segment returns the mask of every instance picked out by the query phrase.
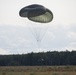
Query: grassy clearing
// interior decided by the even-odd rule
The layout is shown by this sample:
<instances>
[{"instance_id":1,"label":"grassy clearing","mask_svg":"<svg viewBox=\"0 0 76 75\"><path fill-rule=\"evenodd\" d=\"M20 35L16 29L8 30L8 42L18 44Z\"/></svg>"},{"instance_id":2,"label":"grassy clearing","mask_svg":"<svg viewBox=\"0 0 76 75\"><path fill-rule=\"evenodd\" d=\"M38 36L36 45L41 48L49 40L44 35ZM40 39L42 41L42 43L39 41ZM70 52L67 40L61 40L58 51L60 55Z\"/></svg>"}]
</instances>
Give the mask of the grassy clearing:
<instances>
[{"instance_id":1,"label":"grassy clearing","mask_svg":"<svg viewBox=\"0 0 76 75\"><path fill-rule=\"evenodd\" d=\"M0 67L0 75L76 75L76 66L7 66L5 67Z\"/></svg>"}]
</instances>

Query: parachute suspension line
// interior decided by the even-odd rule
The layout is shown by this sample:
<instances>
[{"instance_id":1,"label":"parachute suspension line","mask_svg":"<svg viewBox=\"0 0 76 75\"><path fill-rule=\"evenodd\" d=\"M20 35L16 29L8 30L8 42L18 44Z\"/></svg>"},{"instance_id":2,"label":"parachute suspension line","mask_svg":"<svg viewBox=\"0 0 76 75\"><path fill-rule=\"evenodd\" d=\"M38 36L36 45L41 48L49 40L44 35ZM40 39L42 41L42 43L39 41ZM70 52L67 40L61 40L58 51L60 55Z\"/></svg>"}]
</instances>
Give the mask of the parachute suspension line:
<instances>
[{"instance_id":1,"label":"parachute suspension line","mask_svg":"<svg viewBox=\"0 0 76 75\"><path fill-rule=\"evenodd\" d=\"M40 36L42 35L40 35L42 27L41 29L38 25L39 24L29 23L31 22L27 23L30 24L28 26L30 27L28 27L30 31L33 35L37 42L37 45L39 49L41 45L41 40Z\"/></svg>"},{"instance_id":2,"label":"parachute suspension line","mask_svg":"<svg viewBox=\"0 0 76 75\"><path fill-rule=\"evenodd\" d=\"M41 34L42 36L40 37L42 41L43 38L45 35L49 27L48 23L46 26L44 26L44 28L43 28L44 30L40 32L43 32L43 34ZM43 31L44 31L44 32Z\"/></svg>"},{"instance_id":3,"label":"parachute suspension line","mask_svg":"<svg viewBox=\"0 0 76 75\"><path fill-rule=\"evenodd\" d=\"M36 38L37 43L39 51L41 47L41 43L49 27L49 24L46 25L41 25L41 29L40 29Z\"/></svg>"},{"instance_id":4,"label":"parachute suspension line","mask_svg":"<svg viewBox=\"0 0 76 75\"><path fill-rule=\"evenodd\" d=\"M36 27L39 27L36 29L38 29L36 33L37 36L36 37L37 45L39 50L41 47L41 40L42 42L41 37L42 29L42 25L40 28L40 25Z\"/></svg>"},{"instance_id":5,"label":"parachute suspension line","mask_svg":"<svg viewBox=\"0 0 76 75\"><path fill-rule=\"evenodd\" d=\"M36 34L38 33L34 33L37 32L37 31L34 26L30 23L28 21L28 27L30 31L35 38L36 40L38 35Z\"/></svg>"},{"instance_id":6,"label":"parachute suspension line","mask_svg":"<svg viewBox=\"0 0 76 75\"><path fill-rule=\"evenodd\" d=\"M30 27L28 27L30 31L33 35L37 42L38 49L41 48L41 42L43 38L44 37L46 32L49 27L49 24L42 24L38 23L28 22L28 26Z\"/></svg>"}]
</instances>

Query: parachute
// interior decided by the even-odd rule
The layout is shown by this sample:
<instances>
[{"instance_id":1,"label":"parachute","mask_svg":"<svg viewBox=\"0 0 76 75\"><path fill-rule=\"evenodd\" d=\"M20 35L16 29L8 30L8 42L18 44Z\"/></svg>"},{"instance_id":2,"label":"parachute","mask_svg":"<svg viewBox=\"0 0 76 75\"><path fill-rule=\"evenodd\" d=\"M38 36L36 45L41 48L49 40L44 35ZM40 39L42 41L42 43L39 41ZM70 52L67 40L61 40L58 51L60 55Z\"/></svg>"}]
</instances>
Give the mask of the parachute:
<instances>
[{"instance_id":1,"label":"parachute","mask_svg":"<svg viewBox=\"0 0 76 75\"><path fill-rule=\"evenodd\" d=\"M19 11L19 15L24 18L28 18L31 22L32 21L30 24L31 27L30 28L38 43L40 43L47 29L47 24L45 23L48 23L52 21L53 19L53 14L49 9L44 7L44 6L37 4L33 4L28 6L27 6L23 8ZM34 24L31 23L34 22ZM40 23L40 24L39 25L39 23ZM45 26L45 24L46 24L46 25ZM34 26L34 27L33 28L33 26ZM44 27L45 27L45 28L44 29Z\"/></svg>"},{"instance_id":2,"label":"parachute","mask_svg":"<svg viewBox=\"0 0 76 75\"><path fill-rule=\"evenodd\" d=\"M35 4L31 5L25 7L20 10L19 14L20 16L25 18L26 17L30 20L31 20L35 22L43 23L47 23L51 21L52 21L53 17L53 16L52 12L48 9L41 5Z\"/></svg>"}]
</instances>

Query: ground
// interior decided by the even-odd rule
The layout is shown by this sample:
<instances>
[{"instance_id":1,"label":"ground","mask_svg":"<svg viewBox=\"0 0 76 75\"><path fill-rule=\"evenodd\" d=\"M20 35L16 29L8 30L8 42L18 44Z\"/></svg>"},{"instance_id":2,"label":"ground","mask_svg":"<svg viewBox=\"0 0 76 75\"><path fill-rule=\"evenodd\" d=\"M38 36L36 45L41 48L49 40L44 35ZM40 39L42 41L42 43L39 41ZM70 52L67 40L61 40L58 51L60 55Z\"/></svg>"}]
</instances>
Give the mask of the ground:
<instances>
[{"instance_id":1,"label":"ground","mask_svg":"<svg viewBox=\"0 0 76 75\"><path fill-rule=\"evenodd\" d=\"M0 66L0 75L76 75L76 66Z\"/></svg>"}]
</instances>

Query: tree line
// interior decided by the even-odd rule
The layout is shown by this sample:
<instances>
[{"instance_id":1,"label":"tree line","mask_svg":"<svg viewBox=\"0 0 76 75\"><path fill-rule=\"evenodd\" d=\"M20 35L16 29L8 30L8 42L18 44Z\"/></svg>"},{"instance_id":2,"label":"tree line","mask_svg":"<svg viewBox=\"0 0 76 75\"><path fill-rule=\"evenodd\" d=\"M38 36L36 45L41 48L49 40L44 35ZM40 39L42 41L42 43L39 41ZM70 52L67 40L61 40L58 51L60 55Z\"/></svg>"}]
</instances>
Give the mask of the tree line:
<instances>
[{"instance_id":1,"label":"tree line","mask_svg":"<svg viewBox=\"0 0 76 75\"><path fill-rule=\"evenodd\" d=\"M36 53L32 52L27 54L20 54L6 55L0 55L0 66L45 66L60 65L76 65L76 51L70 51L72 52L68 51L60 51L62 52L54 51L49 51L47 52L40 52Z\"/></svg>"}]
</instances>

